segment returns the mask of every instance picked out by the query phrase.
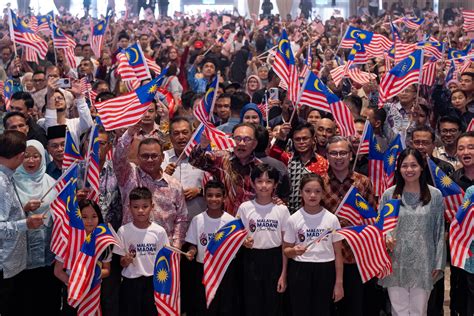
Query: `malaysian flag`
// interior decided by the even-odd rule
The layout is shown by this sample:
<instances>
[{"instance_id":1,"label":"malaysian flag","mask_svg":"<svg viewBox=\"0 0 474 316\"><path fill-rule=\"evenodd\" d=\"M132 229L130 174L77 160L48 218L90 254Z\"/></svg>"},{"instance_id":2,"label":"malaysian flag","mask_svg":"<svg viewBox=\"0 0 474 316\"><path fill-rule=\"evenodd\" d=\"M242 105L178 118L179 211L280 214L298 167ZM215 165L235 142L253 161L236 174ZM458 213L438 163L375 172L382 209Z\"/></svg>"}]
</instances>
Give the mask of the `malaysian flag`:
<instances>
[{"instance_id":1,"label":"malaysian flag","mask_svg":"<svg viewBox=\"0 0 474 316\"><path fill-rule=\"evenodd\" d=\"M369 142L370 140L373 136L373 129L371 125L369 120L366 120L363 133L361 137L357 153L357 157L359 155L369 154Z\"/></svg>"},{"instance_id":2,"label":"malaysian flag","mask_svg":"<svg viewBox=\"0 0 474 316\"><path fill-rule=\"evenodd\" d=\"M399 133L395 138L389 145L387 149L384 154L383 163L384 163L385 183L385 188L391 187L394 183L394 178L397 160L398 156L403 149L403 146L400 135Z\"/></svg>"},{"instance_id":3,"label":"malaysian flag","mask_svg":"<svg viewBox=\"0 0 474 316\"><path fill-rule=\"evenodd\" d=\"M174 252L167 248L163 247L157 254L155 262L153 279L155 303L159 315L170 316L180 316L180 254Z\"/></svg>"},{"instance_id":4,"label":"malaysian flag","mask_svg":"<svg viewBox=\"0 0 474 316\"><path fill-rule=\"evenodd\" d=\"M370 82L370 80L375 80L378 75L363 72L358 68L353 65L360 63L368 63L368 55L365 51L364 46L358 42L355 42L353 47L348 57L346 64L339 66L335 68L330 71L334 83L335 83L337 87L344 77L349 77L354 81L362 85Z\"/></svg>"},{"instance_id":5,"label":"malaysian flag","mask_svg":"<svg viewBox=\"0 0 474 316\"><path fill-rule=\"evenodd\" d=\"M81 93L88 97L92 104L94 104L97 96L97 92L92 89L92 86L87 77L82 77L80 80L80 85Z\"/></svg>"},{"instance_id":6,"label":"malaysian flag","mask_svg":"<svg viewBox=\"0 0 474 316\"><path fill-rule=\"evenodd\" d=\"M455 64L457 65L461 65L464 61L465 57L469 55L472 48L473 43L471 41L464 49L460 50L458 50L451 48L448 49L448 60L454 60Z\"/></svg>"},{"instance_id":7,"label":"malaysian flag","mask_svg":"<svg viewBox=\"0 0 474 316\"><path fill-rule=\"evenodd\" d=\"M149 70L154 72L155 74L155 76L160 75L161 71L161 67L157 65L155 61L151 58L147 56L145 56L146 63Z\"/></svg>"},{"instance_id":8,"label":"malaysian flag","mask_svg":"<svg viewBox=\"0 0 474 316\"><path fill-rule=\"evenodd\" d=\"M92 28L92 32L91 41L90 45L93 52L96 57L100 57L105 35L108 25L110 17L111 16L107 16L105 19L101 20L95 25Z\"/></svg>"},{"instance_id":9,"label":"malaysian flag","mask_svg":"<svg viewBox=\"0 0 474 316\"><path fill-rule=\"evenodd\" d=\"M406 17L402 17L402 18L395 20L394 23L401 23L408 27L409 28L413 29L417 29L424 23L425 19L416 17L410 18Z\"/></svg>"},{"instance_id":10,"label":"malaysian flag","mask_svg":"<svg viewBox=\"0 0 474 316\"><path fill-rule=\"evenodd\" d=\"M215 101L217 95L217 91L219 82L218 76L215 76L214 80L210 83L209 87L201 101L194 109L194 116L201 122L206 126L210 126L210 119L213 114L213 109Z\"/></svg>"},{"instance_id":11,"label":"malaysian flag","mask_svg":"<svg viewBox=\"0 0 474 316\"><path fill-rule=\"evenodd\" d=\"M392 265L391 260L387 252L382 232L377 227L370 225L362 225L342 228L337 230L337 233L343 236L352 250L363 282L364 283L375 277L381 279L392 273Z\"/></svg>"},{"instance_id":12,"label":"malaysian flag","mask_svg":"<svg viewBox=\"0 0 474 316\"><path fill-rule=\"evenodd\" d=\"M163 78L166 73L166 68L159 76L151 81L147 84L140 87L136 90L109 100L95 104L95 106L100 116L103 125L107 131L134 125L139 122L146 111L154 99L158 88L161 83Z\"/></svg>"},{"instance_id":13,"label":"malaysian flag","mask_svg":"<svg viewBox=\"0 0 474 316\"><path fill-rule=\"evenodd\" d=\"M50 28L50 24L55 21L54 14L54 13L52 10L45 15L36 16L37 26L37 31L41 31L45 33L45 34L49 34Z\"/></svg>"},{"instance_id":14,"label":"malaysian flag","mask_svg":"<svg viewBox=\"0 0 474 316\"><path fill-rule=\"evenodd\" d=\"M348 49L352 48L355 42L358 42L363 45L369 56L376 57L383 57L384 51L388 51L392 46L392 41L382 35L363 30L352 26L349 26L346 31L340 44L340 48L344 48Z\"/></svg>"},{"instance_id":15,"label":"malaysian flag","mask_svg":"<svg viewBox=\"0 0 474 316\"><path fill-rule=\"evenodd\" d=\"M209 123L209 124L205 126L205 131L206 135L210 141L213 146L214 147L220 150L227 150L235 147L236 145L235 141L227 134L219 130L215 127L214 127L212 123Z\"/></svg>"},{"instance_id":16,"label":"malaysian flag","mask_svg":"<svg viewBox=\"0 0 474 316\"><path fill-rule=\"evenodd\" d=\"M130 65L127 57L125 53L121 52L117 53L117 72L127 88L128 91L132 91L137 89L140 85L140 83L135 72L131 66Z\"/></svg>"},{"instance_id":17,"label":"malaysian flag","mask_svg":"<svg viewBox=\"0 0 474 316\"><path fill-rule=\"evenodd\" d=\"M101 265L97 264L96 265L94 270L94 274L90 288L86 295L83 299L78 308L77 315L79 316L100 315L101 311L100 300L101 302L101 283L102 281L101 276L102 272Z\"/></svg>"},{"instance_id":18,"label":"malaysian flag","mask_svg":"<svg viewBox=\"0 0 474 316\"><path fill-rule=\"evenodd\" d=\"M51 23L52 34L53 42L55 49L63 49L67 60L71 68L76 68L77 64L74 52L74 48L76 47L76 43L74 39L70 36L62 32L59 28L55 23Z\"/></svg>"},{"instance_id":19,"label":"malaysian flag","mask_svg":"<svg viewBox=\"0 0 474 316\"><path fill-rule=\"evenodd\" d=\"M300 88L300 84L298 78L298 74L294 56L292 50L291 45L288 39L287 34L285 29L283 29L279 42L278 47L273 65L273 69L278 76L281 80L281 84L288 90L289 99L296 104L298 97Z\"/></svg>"},{"instance_id":20,"label":"malaysian flag","mask_svg":"<svg viewBox=\"0 0 474 316\"><path fill-rule=\"evenodd\" d=\"M471 120L466 130L466 132L469 132L474 130L474 119L471 119Z\"/></svg>"},{"instance_id":21,"label":"malaysian flag","mask_svg":"<svg viewBox=\"0 0 474 316\"><path fill-rule=\"evenodd\" d=\"M25 46L23 50L23 55L26 61L29 62L35 63L39 63L39 59L38 55L36 51L29 47Z\"/></svg>"},{"instance_id":22,"label":"malaysian flag","mask_svg":"<svg viewBox=\"0 0 474 316\"><path fill-rule=\"evenodd\" d=\"M368 164L368 173L374 189L375 196L381 196L385 190L385 183L384 160L384 152L380 144L373 133L369 141Z\"/></svg>"},{"instance_id":23,"label":"malaysian flag","mask_svg":"<svg viewBox=\"0 0 474 316\"><path fill-rule=\"evenodd\" d=\"M72 307L76 307L84 302L90 293L96 286L92 287L96 268L99 259L102 254L109 246L118 244L108 227L104 224L99 224L90 234L86 236L71 270L68 286L68 302ZM99 304L85 304L95 306L95 312L99 308ZM86 309L92 312L87 315L94 315L91 308Z\"/></svg>"},{"instance_id":24,"label":"malaysian flag","mask_svg":"<svg viewBox=\"0 0 474 316\"><path fill-rule=\"evenodd\" d=\"M323 111L330 112L330 107L327 100L326 96L323 92L321 86L324 85L314 72L309 72L306 82L303 87L303 91L300 98L300 105L304 105L312 107Z\"/></svg>"},{"instance_id":25,"label":"malaysian flag","mask_svg":"<svg viewBox=\"0 0 474 316\"><path fill-rule=\"evenodd\" d=\"M143 54L141 47L138 43L135 43L121 52L126 55L128 64L133 70L136 76L139 81L145 80L151 78L148 67Z\"/></svg>"},{"instance_id":26,"label":"malaysian flag","mask_svg":"<svg viewBox=\"0 0 474 316\"><path fill-rule=\"evenodd\" d=\"M448 72L447 72L445 81L446 85L452 80L455 79L458 79L454 77L454 76L456 72L456 68L455 64L453 60L451 60L449 64L449 67Z\"/></svg>"},{"instance_id":27,"label":"malaysian flag","mask_svg":"<svg viewBox=\"0 0 474 316\"><path fill-rule=\"evenodd\" d=\"M445 218L451 223L459 207L462 203L464 192L461 187L457 184L448 176L428 157L428 165L435 187L441 191L446 209L445 214Z\"/></svg>"},{"instance_id":28,"label":"malaysian flag","mask_svg":"<svg viewBox=\"0 0 474 316\"><path fill-rule=\"evenodd\" d=\"M92 189L89 194L88 198L97 202L100 194L99 181L100 170L99 167L100 160L99 155L100 148L99 137L99 125L95 124L92 128L89 143L89 148L86 159L86 171L85 169L86 177L85 175L86 184L88 183Z\"/></svg>"},{"instance_id":29,"label":"malaysian flag","mask_svg":"<svg viewBox=\"0 0 474 316\"><path fill-rule=\"evenodd\" d=\"M474 255L470 252L470 245L472 244L474 237L474 203L472 202L473 196L465 197L464 202L460 206L450 226L449 237L449 242L451 258L451 265L464 269L467 259Z\"/></svg>"},{"instance_id":30,"label":"malaysian flag","mask_svg":"<svg viewBox=\"0 0 474 316\"><path fill-rule=\"evenodd\" d=\"M57 182L55 189L58 193L59 192L55 200L51 203L51 207L53 218L53 227L51 239L51 251L59 257L64 259L67 245L69 232L68 227L68 221L66 209L70 200L71 194L75 194L71 188L73 180L77 179L78 169L77 164L73 164L69 169L65 171ZM74 200L74 195L71 196Z\"/></svg>"},{"instance_id":31,"label":"malaysian flag","mask_svg":"<svg viewBox=\"0 0 474 316\"><path fill-rule=\"evenodd\" d=\"M69 130L66 130L65 140L65 144L63 160L62 169L67 169L71 166L74 161L78 160L82 160L82 157L78 147L75 142Z\"/></svg>"},{"instance_id":32,"label":"malaysian flag","mask_svg":"<svg viewBox=\"0 0 474 316\"><path fill-rule=\"evenodd\" d=\"M300 79L301 84L307 75L307 73L311 71L312 67L311 47L309 44L308 46L307 55L301 71L299 75ZM263 111L262 113L264 113Z\"/></svg>"},{"instance_id":33,"label":"malaysian flag","mask_svg":"<svg viewBox=\"0 0 474 316\"><path fill-rule=\"evenodd\" d=\"M382 231L384 235L396 228L398 220L399 213L401 202L401 200L397 199L391 199L385 204L379 213L376 220L374 225Z\"/></svg>"},{"instance_id":34,"label":"malaysian flag","mask_svg":"<svg viewBox=\"0 0 474 316\"><path fill-rule=\"evenodd\" d=\"M426 57L434 57L436 61L437 60L442 58L445 50L445 44L438 41L422 41L424 42L419 42L417 45L419 49L424 49L425 58Z\"/></svg>"},{"instance_id":35,"label":"malaysian flag","mask_svg":"<svg viewBox=\"0 0 474 316\"><path fill-rule=\"evenodd\" d=\"M437 67L436 63L438 63L434 60L430 60L423 65L422 74L420 84L431 86L433 86L436 78L436 73Z\"/></svg>"},{"instance_id":36,"label":"malaysian flag","mask_svg":"<svg viewBox=\"0 0 474 316\"><path fill-rule=\"evenodd\" d=\"M210 240L205 252L204 261L204 273L202 282L205 287L207 307L209 307L214 297L228 267L243 243L248 233L241 219L235 219L217 230L212 239Z\"/></svg>"},{"instance_id":37,"label":"malaysian flag","mask_svg":"<svg viewBox=\"0 0 474 316\"><path fill-rule=\"evenodd\" d=\"M184 149L184 151L187 156L189 156L195 146L199 145L201 141L201 137L203 132L204 132L204 127L203 123L200 123L199 127L194 131L190 139L186 145Z\"/></svg>"},{"instance_id":38,"label":"malaysian flag","mask_svg":"<svg viewBox=\"0 0 474 316\"><path fill-rule=\"evenodd\" d=\"M37 52L37 53L41 59L45 59L47 53L48 47L48 43L44 40L32 30L24 20L20 18L10 9L10 29L12 36L13 42L29 47Z\"/></svg>"},{"instance_id":39,"label":"malaysian flag","mask_svg":"<svg viewBox=\"0 0 474 316\"><path fill-rule=\"evenodd\" d=\"M6 110L9 111L10 109L11 102L11 98L13 94L13 80L11 79L7 79L3 84L3 88L2 90L4 99L5 107L6 105Z\"/></svg>"},{"instance_id":40,"label":"malaysian flag","mask_svg":"<svg viewBox=\"0 0 474 316\"><path fill-rule=\"evenodd\" d=\"M463 27L466 32L470 31L474 31L474 10L463 10L462 13L464 21L463 26Z\"/></svg>"},{"instance_id":41,"label":"malaysian flag","mask_svg":"<svg viewBox=\"0 0 474 316\"><path fill-rule=\"evenodd\" d=\"M346 194L335 212L338 217L344 219L348 221L353 225L374 224L377 217L377 213L372 207L362 196L357 189L352 185Z\"/></svg>"},{"instance_id":42,"label":"malaysian flag","mask_svg":"<svg viewBox=\"0 0 474 316\"><path fill-rule=\"evenodd\" d=\"M396 65L385 75L380 84L379 92L380 90L379 104L382 104L402 91L409 86L420 81L422 65L423 50L417 50L408 57Z\"/></svg>"}]
</instances>

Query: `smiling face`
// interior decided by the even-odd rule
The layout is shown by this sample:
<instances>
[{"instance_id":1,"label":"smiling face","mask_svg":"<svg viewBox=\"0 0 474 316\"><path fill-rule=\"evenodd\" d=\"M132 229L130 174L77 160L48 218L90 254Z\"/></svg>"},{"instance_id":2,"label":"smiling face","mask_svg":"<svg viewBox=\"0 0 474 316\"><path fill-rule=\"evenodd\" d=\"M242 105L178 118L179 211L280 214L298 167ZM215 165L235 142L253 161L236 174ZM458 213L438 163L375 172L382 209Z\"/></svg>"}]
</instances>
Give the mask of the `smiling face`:
<instances>
[{"instance_id":1,"label":"smiling face","mask_svg":"<svg viewBox=\"0 0 474 316\"><path fill-rule=\"evenodd\" d=\"M412 105L416 98L416 89L414 85L411 85L405 89L400 93L398 95L399 100L402 106L407 106Z\"/></svg>"},{"instance_id":2,"label":"smiling face","mask_svg":"<svg viewBox=\"0 0 474 316\"><path fill-rule=\"evenodd\" d=\"M249 110L245 112L242 122L247 123L258 124L260 123L260 119L258 113L255 111L253 110Z\"/></svg>"},{"instance_id":3,"label":"smiling face","mask_svg":"<svg viewBox=\"0 0 474 316\"><path fill-rule=\"evenodd\" d=\"M39 151L33 146L28 146L25 151L25 154L23 162L23 166L27 173L31 174L35 172L40 168L42 160L42 157Z\"/></svg>"},{"instance_id":4,"label":"smiling face","mask_svg":"<svg viewBox=\"0 0 474 316\"><path fill-rule=\"evenodd\" d=\"M251 79L250 77L247 83L248 90L252 91L256 91L259 87L259 84L257 79L252 77Z\"/></svg>"},{"instance_id":5,"label":"smiling face","mask_svg":"<svg viewBox=\"0 0 474 316\"><path fill-rule=\"evenodd\" d=\"M58 92L55 92L53 95L53 99L56 110L61 112L66 110L66 102L64 97L62 93Z\"/></svg>"},{"instance_id":6,"label":"smiling face","mask_svg":"<svg viewBox=\"0 0 474 316\"><path fill-rule=\"evenodd\" d=\"M311 133L310 129L306 128L301 129L303 130L295 131L293 135L293 140L295 151L299 154L303 154L313 150L314 144L314 138L311 134Z\"/></svg>"},{"instance_id":7,"label":"smiling face","mask_svg":"<svg viewBox=\"0 0 474 316\"><path fill-rule=\"evenodd\" d=\"M462 137L458 140L457 149L457 155L459 160L462 164L465 169L469 168L470 169L474 167L474 137L464 136L466 137Z\"/></svg>"},{"instance_id":8,"label":"smiling face","mask_svg":"<svg viewBox=\"0 0 474 316\"><path fill-rule=\"evenodd\" d=\"M207 188L205 192L205 197L208 209L212 211L218 211L222 210L223 205L225 196L223 190L220 188Z\"/></svg>"},{"instance_id":9,"label":"smiling face","mask_svg":"<svg viewBox=\"0 0 474 316\"><path fill-rule=\"evenodd\" d=\"M185 121L180 121L173 123L170 127L170 137L173 147L177 153L181 153L184 149L186 146L192 135L191 127L189 123Z\"/></svg>"},{"instance_id":10,"label":"smiling face","mask_svg":"<svg viewBox=\"0 0 474 316\"><path fill-rule=\"evenodd\" d=\"M439 124L439 130L441 138L441 140L445 146L449 146L453 145L454 146L456 140L460 133L460 130L458 124L453 123L449 122L444 122Z\"/></svg>"},{"instance_id":11,"label":"smiling face","mask_svg":"<svg viewBox=\"0 0 474 316\"><path fill-rule=\"evenodd\" d=\"M255 179L256 180L252 182L252 185L255 190L257 197L263 198L267 198L271 197L275 189L277 184L274 179L269 178L267 173L265 172L259 177Z\"/></svg>"},{"instance_id":12,"label":"smiling face","mask_svg":"<svg viewBox=\"0 0 474 316\"><path fill-rule=\"evenodd\" d=\"M143 114L141 121L141 124L144 125L154 125L156 119L158 115L157 110L157 105L153 103L149 106L149 107L147 111Z\"/></svg>"},{"instance_id":13,"label":"smiling face","mask_svg":"<svg viewBox=\"0 0 474 316\"><path fill-rule=\"evenodd\" d=\"M138 156L139 158L139 167L148 174L153 175L157 173L161 168L161 164L163 160L162 150L160 145L156 143L152 143L150 144L142 144L139 148Z\"/></svg>"},{"instance_id":14,"label":"smiling face","mask_svg":"<svg viewBox=\"0 0 474 316\"><path fill-rule=\"evenodd\" d=\"M257 140L255 139L255 135L254 131L251 127L245 126L240 126L235 130L233 134L233 138L236 143L236 147L234 149L234 153L237 158L241 160L245 160L249 158L253 152L257 145Z\"/></svg>"},{"instance_id":15,"label":"smiling face","mask_svg":"<svg viewBox=\"0 0 474 316\"><path fill-rule=\"evenodd\" d=\"M332 170L336 172L342 172L348 170L352 156L352 152L349 145L349 141L340 141L333 143L329 144L327 151L327 156L328 162Z\"/></svg>"},{"instance_id":16,"label":"smiling face","mask_svg":"<svg viewBox=\"0 0 474 316\"><path fill-rule=\"evenodd\" d=\"M419 182L419 179L423 170L422 168L416 159L414 155L408 155L402 162L400 168L400 172L405 182L405 184L410 183Z\"/></svg>"}]
</instances>

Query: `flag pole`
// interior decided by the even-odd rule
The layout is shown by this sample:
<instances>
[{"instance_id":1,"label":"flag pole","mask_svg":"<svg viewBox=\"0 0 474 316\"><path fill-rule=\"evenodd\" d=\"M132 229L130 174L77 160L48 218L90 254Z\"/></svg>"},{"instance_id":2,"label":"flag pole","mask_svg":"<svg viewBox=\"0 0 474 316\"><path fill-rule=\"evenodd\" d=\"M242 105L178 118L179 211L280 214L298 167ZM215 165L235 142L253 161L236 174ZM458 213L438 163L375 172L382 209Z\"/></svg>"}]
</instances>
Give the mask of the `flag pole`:
<instances>
[{"instance_id":1,"label":"flag pole","mask_svg":"<svg viewBox=\"0 0 474 316\"><path fill-rule=\"evenodd\" d=\"M188 254L183 251L177 248L170 245L164 245L164 247L172 251L186 256Z\"/></svg>"},{"instance_id":2,"label":"flag pole","mask_svg":"<svg viewBox=\"0 0 474 316\"><path fill-rule=\"evenodd\" d=\"M78 160L75 160L68 169L65 170L62 174L56 181L43 195L40 199L41 203L43 201L46 196L50 193L53 188L55 188L58 183L64 179L64 178L72 168L76 166Z\"/></svg>"},{"instance_id":3,"label":"flag pole","mask_svg":"<svg viewBox=\"0 0 474 316\"><path fill-rule=\"evenodd\" d=\"M91 128L89 138L89 143L87 152L87 156L85 158L85 162L84 181L84 188L86 185L87 177L88 173L91 151L93 147L93 143L94 141L93 136L97 127L97 124L93 124L95 125Z\"/></svg>"},{"instance_id":4,"label":"flag pole","mask_svg":"<svg viewBox=\"0 0 474 316\"><path fill-rule=\"evenodd\" d=\"M265 102L265 110L266 114L265 112L266 118L266 127L268 130L269 126L269 115L268 100L267 91L266 89L264 94Z\"/></svg>"},{"instance_id":5,"label":"flag pole","mask_svg":"<svg viewBox=\"0 0 474 316\"><path fill-rule=\"evenodd\" d=\"M419 94L421 83L423 68L424 61L423 63L424 57L424 49L421 49L421 61L419 77L417 88L416 102L416 106L418 109L419 103Z\"/></svg>"},{"instance_id":6,"label":"flag pole","mask_svg":"<svg viewBox=\"0 0 474 316\"><path fill-rule=\"evenodd\" d=\"M13 42L14 49L15 55L15 57L19 57L17 55L17 51L16 40L15 40L13 24L12 11L13 10L9 9L9 26L10 36Z\"/></svg>"},{"instance_id":7,"label":"flag pole","mask_svg":"<svg viewBox=\"0 0 474 316\"><path fill-rule=\"evenodd\" d=\"M289 123L291 124L294 117L297 111L298 105L299 107L300 100L304 91L304 87L305 87L309 77L311 71L308 71L300 89L297 100L296 104L294 104L294 107L293 112L290 118Z\"/></svg>"},{"instance_id":8,"label":"flag pole","mask_svg":"<svg viewBox=\"0 0 474 316\"><path fill-rule=\"evenodd\" d=\"M364 125L364 130L360 140L358 148L355 156L354 161L352 168L352 171L356 170L355 169L356 164L357 160L360 150L361 145L362 145L366 135L368 127L368 124L370 124L369 120L366 120L365 127Z\"/></svg>"}]
</instances>

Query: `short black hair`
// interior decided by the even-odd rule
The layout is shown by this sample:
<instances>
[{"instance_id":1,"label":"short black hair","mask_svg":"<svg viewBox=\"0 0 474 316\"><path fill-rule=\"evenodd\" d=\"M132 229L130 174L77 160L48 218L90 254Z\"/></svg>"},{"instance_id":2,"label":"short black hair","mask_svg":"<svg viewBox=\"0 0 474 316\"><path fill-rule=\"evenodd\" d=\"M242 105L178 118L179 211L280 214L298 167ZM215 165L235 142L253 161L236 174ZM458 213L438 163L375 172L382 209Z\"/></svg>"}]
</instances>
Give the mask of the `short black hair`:
<instances>
[{"instance_id":1,"label":"short black hair","mask_svg":"<svg viewBox=\"0 0 474 316\"><path fill-rule=\"evenodd\" d=\"M190 90L187 91L182 93L181 98L181 102L183 109L187 110L188 109L192 108L193 101L192 103L195 93L194 91Z\"/></svg>"},{"instance_id":2,"label":"short black hair","mask_svg":"<svg viewBox=\"0 0 474 316\"><path fill-rule=\"evenodd\" d=\"M346 97L345 96L344 101L350 103L354 105L356 109L358 114L362 113L361 112L362 107L363 103L362 102L362 98L358 96L354 95L350 95Z\"/></svg>"},{"instance_id":3,"label":"short black hair","mask_svg":"<svg viewBox=\"0 0 474 316\"><path fill-rule=\"evenodd\" d=\"M434 130L430 127L426 125L422 125L414 128L412 132L412 139L414 136L415 132L429 132L431 135L432 142L436 141L435 140L435 134Z\"/></svg>"},{"instance_id":4,"label":"short black hair","mask_svg":"<svg viewBox=\"0 0 474 316\"><path fill-rule=\"evenodd\" d=\"M256 179L260 177L264 174L267 173L269 179L271 179L275 181L275 183L278 183L280 175L277 169L269 165L269 164L264 163L258 165L252 169L251 174L251 179L253 183Z\"/></svg>"},{"instance_id":5,"label":"short black hair","mask_svg":"<svg viewBox=\"0 0 474 316\"><path fill-rule=\"evenodd\" d=\"M257 153L263 153L267 149L269 142L269 133L267 129L263 126L261 125L257 125L256 127L257 133L256 140L257 138L258 143L255 149L256 154Z\"/></svg>"},{"instance_id":6,"label":"short black hair","mask_svg":"<svg viewBox=\"0 0 474 316\"><path fill-rule=\"evenodd\" d=\"M462 138L474 138L474 131L463 132L457 139L456 142L456 148L457 148L459 140Z\"/></svg>"},{"instance_id":7,"label":"short black hair","mask_svg":"<svg viewBox=\"0 0 474 316\"><path fill-rule=\"evenodd\" d=\"M354 119L354 123L360 123L365 124L366 120L365 118L358 116L360 117L358 117Z\"/></svg>"},{"instance_id":8,"label":"short black hair","mask_svg":"<svg viewBox=\"0 0 474 316\"><path fill-rule=\"evenodd\" d=\"M204 189L204 195L206 191L207 192L208 189L216 188L222 190L223 195L225 195L226 191L225 189L225 185L220 181L219 180L211 179L205 184Z\"/></svg>"},{"instance_id":9,"label":"short black hair","mask_svg":"<svg viewBox=\"0 0 474 316\"><path fill-rule=\"evenodd\" d=\"M99 102L103 102L107 100L115 98L115 94L111 92L105 92L105 91L100 93L96 96L95 101L101 103Z\"/></svg>"},{"instance_id":10,"label":"short black hair","mask_svg":"<svg viewBox=\"0 0 474 316\"><path fill-rule=\"evenodd\" d=\"M34 106L34 101L30 93L22 91L17 91L11 96L11 100L23 100L27 109L32 109Z\"/></svg>"},{"instance_id":11,"label":"short black hair","mask_svg":"<svg viewBox=\"0 0 474 316\"><path fill-rule=\"evenodd\" d=\"M373 110L374 112L374 119L380 121L382 126L385 122L387 117L387 113L384 108L380 108L376 105L369 105L368 109Z\"/></svg>"},{"instance_id":12,"label":"short black hair","mask_svg":"<svg viewBox=\"0 0 474 316\"><path fill-rule=\"evenodd\" d=\"M173 124L181 122L185 122L189 124L190 130L192 130L192 124L189 119L183 116L175 116L177 117L173 117L169 122L169 129L170 133L172 132L173 128L172 129Z\"/></svg>"},{"instance_id":13,"label":"short black hair","mask_svg":"<svg viewBox=\"0 0 474 316\"><path fill-rule=\"evenodd\" d=\"M250 103L250 97L247 93L239 91L237 91L231 95L231 111L234 115L236 114L240 115L240 113L242 109L246 104Z\"/></svg>"},{"instance_id":14,"label":"short black hair","mask_svg":"<svg viewBox=\"0 0 474 316\"><path fill-rule=\"evenodd\" d=\"M473 81L474 79L474 72L472 72L468 71L470 72L465 72L461 73L460 77L461 75L461 77L464 76L470 76Z\"/></svg>"},{"instance_id":15,"label":"short black hair","mask_svg":"<svg viewBox=\"0 0 474 316\"><path fill-rule=\"evenodd\" d=\"M462 123L460 119L454 116L443 116L439 118L437 126L438 130L440 129L440 125L443 123L449 123L456 124L460 130L462 126Z\"/></svg>"},{"instance_id":16,"label":"short black hair","mask_svg":"<svg viewBox=\"0 0 474 316\"><path fill-rule=\"evenodd\" d=\"M163 150L161 142L157 139L152 137L148 138L146 138L140 141L137 151L140 152L140 150L143 145L148 145L157 144L161 147L160 148L161 153Z\"/></svg>"},{"instance_id":17,"label":"short black hair","mask_svg":"<svg viewBox=\"0 0 474 316\"><path fill-rule=\"evenodd\" d=\"M130 201L137 200L148 200L152 201L152 194L150 190L146 187L137 187L133 189L132 189L129 194L129 199Z\"/></svg>"},{"instance_id":18,"label":"short black hair","mask_svg":"<svg viewBox=\"0 0 474 316\"><path fill-rule=\"evenodd\" d=\"M220 94L217 98L217 99L226 98L231 98L232 96L232 94L228 93L224 93Z\"/></svg>"},{"instance_id":19,"label":"short black hair","mask_svg":"<svg viewBox=\"0 0 474 316\"><path fill-rule=\"evenodd\" d=\"M81 213L83 209L89 206L92 207L97 215L98 219L98 224L100 224L104 223L103 215L99 206L97 203L91 200L87 199L82 199L84 200L79 200L78 203L79 208L81 211Z\"/></svg>"},{"instance_id":20,"label":"short black hair","mask_svg":"<svg viewBox=\"0 0 474 316\"><path fill-rule=\"evenodd\" d=\"M27 119L25 115L21 112L16 112L16 111L14 112L8 112L3 118L3 125L6 129L7 127L7 122L11 117L18 116L22 117L25 121L26 123L27 121Z\"/></svg>"},{"instance_id":21,"label":"short black hair","mask_svg":"<svg viewBox=\"0 0 474 316\"><path fill-rule=\"evenodd\" d=\"M240 123L234 126L232 130L232 134L234 133L237 128L242 127L248 127L252 129L253 131L253 136L256 140L258 136L257 133L257 129L255 125L255 124L250 123L246 123L242 122L244 123Z\"/></svg>"},{"instance_id":22,"label":"short black hair","mask_svg":"<svg viewBox=\"0 0 474 316\"><path fill-rule=\"evenodd\" d=\"M119 33L118 37L118 41L119 41L123 38L128 39L126 40L130 40L130 38L128 34L125 32L123 31Z\"/></svg>"},{"instance_id":23,"label":"short black hair","mask_svg":"<svg viewBox=\"0 0 474 316\"><path fill-rule=\"evenodd\" d=\"M23 152L26 150L26 143L27 139L25 134L21 132L14 130L9 130L11 131L6 131L2 134L0 134L0 157L7 158L5 159L10 159Z\"/></svg>"},{"instance_id":24,"label":"short black hair","mask_svg":"<svg viewBox=\"0 0 474 316\"><path fill-rule=\"evenodd\" d=\"M293 135L297 132L301 131L305 129L308 129L310 132L312 137L314 138L315 134L315 130L313 124L309 123L301 123L295 127L293 131Z\"/></svg>"}]
</instances>

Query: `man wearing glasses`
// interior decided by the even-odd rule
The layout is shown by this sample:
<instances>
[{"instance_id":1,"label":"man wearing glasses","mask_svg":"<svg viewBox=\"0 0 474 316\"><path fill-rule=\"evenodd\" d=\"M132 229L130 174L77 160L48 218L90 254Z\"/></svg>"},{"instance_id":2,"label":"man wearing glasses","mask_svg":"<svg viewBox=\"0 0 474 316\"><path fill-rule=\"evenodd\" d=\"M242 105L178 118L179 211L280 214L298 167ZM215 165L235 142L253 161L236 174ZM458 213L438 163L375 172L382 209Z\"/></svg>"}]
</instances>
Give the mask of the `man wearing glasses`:
<instances>
[{"instance_id":1,"label":"man wearing glasses","mask_svg":"<svg viewBox=\"0 0 474 316\"><path fill-rule=\"evenodd\" d=\"M113 157L113 163L118 183L122 197L123 213L122 224L126 224L132 221L132 218L129 205L129 194L131 190L137 187L146 187L152 192L154 208L151 216L153 220L164 228L172 245L179 248L182 246L189 223L187 216L188 212L182 187L178 180L163 172L161 165L163 161L163 153L160 141L154 138L146 138L140 141L138 148L138 155L136 163L130 162L126 158L131 146L132 140L137 139L140 131L140 123L130 127L118 140Z\"/></svg>"},{"instance_id":2,"label":"man wearing glasses","mask_svg":"<svg viewBox=\"0 0 474 316\"><path fill-rule=\"evenodd\" d=\"M370 205L375 208L376 204L371 182L367 176L352 171L351 163L353 158L352 142L341 136L334 136L328 140L326 151L329 167L327 174L323 176L325 193L323 195L322 204L325 208L334 213L350 188L354 186ZM337 304L337 308L341 315L373 315L375 311L364 310L363 302L364 300L363 295L364 291L370 291L372 295L378 295L374 291L374 285L372 281L364 287L356 263L353 253L345 241L343 245L344 269L344 297L342 301ZM353 226L348 221L340 219L341 226ZM377 311L381 308L376 304L370 304L370 308ZM379 305L383 305L382 301Z\"/></svg>"},{"instance_id":3,"label":"man wearing glasses","mask_svg":"<svg viewBox=\"0 0 474 316\"><path fill-rule=\"evenodd\" d=\"M438 125L438 129L443 145L434 149L433 156L449 163L453 165L456 170L462 167L462 164L458 160L456 156L456 141L458 137L461 133L461 121L457 118L449 116L444 116L439 119Z\"/></svg>"},{"instance_id":4,"label":"man wearing glasses","mask_svg":"<svg viewBox=\"0 0 474 316\"><path fill-rule=\"evenodd\" d=\"M189 163L195 167L211 173L216 178L224 183L227 194L224 201L224 209L234 217L240 204L254 198L254 191L251 185L250 173L255 166L262 162L254 156L254 151L258 143L257 138L257 131L255 125L248 123L239 123L233 129L233 138L236 144L233 152L225 151L206 151L210 143L208 138L203 134L201 138L200 146L195 146L189 157Z\"/></svg>"}]
</instances>

